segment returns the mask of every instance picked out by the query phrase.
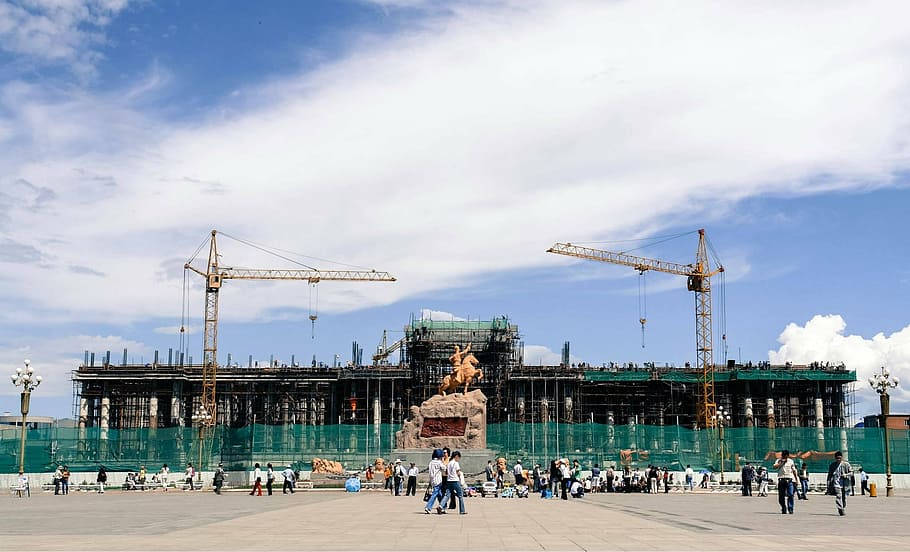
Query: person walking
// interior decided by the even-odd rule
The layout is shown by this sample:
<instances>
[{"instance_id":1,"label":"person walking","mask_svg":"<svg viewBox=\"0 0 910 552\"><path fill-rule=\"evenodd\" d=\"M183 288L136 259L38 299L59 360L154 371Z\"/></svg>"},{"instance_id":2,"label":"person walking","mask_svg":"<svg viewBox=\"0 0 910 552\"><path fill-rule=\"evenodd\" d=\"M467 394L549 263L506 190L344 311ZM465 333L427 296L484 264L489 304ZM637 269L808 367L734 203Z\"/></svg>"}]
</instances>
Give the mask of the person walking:
<instances>
[{"instance_id":1,"label":"person walking","mask_svg":"<svg viewBox=\"0 0 910 552\"><path fill-rule=\"evenodd\" d=\"M393 492L394 496L400 496L400 490L402 485L403 475L403 467L400 459L397 459L393 467Z\"/></svg>"},{"instance_id":2,"label":"person walking","mask_svg":"<svg viewBox=\"0 0 910 552\"><path fill-rule=\"evenodd\" d=\"M867 474L861 466L859 472L860 481L861 487L861 495L865 495L868 490L868 486L869 478Z\"/></svg>"},{"instance_id":3,"label":"person walking","mask_svg":"<svg viewBox=\"0 0 910 552\"><path fill-rule=\"evenodd\" d=\"M687 465L685 472L685 486L688 487L690 492L694 492L694 475L695 477L694 471L691 467L691 465Z\"/></svg>"},{"instance_id":4,"label":"person walking","mask_svg":"<svg viewBox=\"0 0 910 552\"><path fill-rule=\"evenodd\" d=\"M658 493L659 483L659 477L658 468L655 466L651 466L648 473L649 492L656 495Z\"/></svg>"},{"instance_id":5,"label":"person walking","mask_svg":"<svg viewBox=\"0 0 910 552\"><path fill-rule=\"evenodd\" d=\"M463 475L459 461L461 457L461 453L456 450L449 461L446 467L447 475L447 492L450 497L451 502L456 496L458 500L459 514L463 515L466 514L464 503L464 497L463 488L461 482Z\"/></svg>"},{"instance_id":6,"label":"person walking","mask_svg":"<svg viewBox=\"0 0 910 552\"><path fill-rule=\"evenodd\" d=\"M794 501L793 497L795 489L795 483L798 479L798 474L794 462L789 456L789 450L785 449L781 451L781 457L774 463L773 468L778 470L778 498L782 514L794 514Z\"/></svg>"},{"instance_id":7,"label":"person walking","mask_svg":"<svg viewBox=\"0 0 910 552\"><path fill-rule=\"evenodd\" d=\"M485 468L485 477L487 482L491 482L494 481L494 468L492 462L492 460L488 460L487 466Z\"/></svg>"},{"instance_id":8,"label":"person walking","mask_svg":"<svg viewBox=\"0 0 910 552\"><path fill-rule=\"evenodd\" d=\"M283 494L287 494L289 489L291 494L294 494L294 486L295 478L293 470L290 464L280 473L284 477L283 488Z\"/></svg>"},{"instance_id":9,"label":"person walking","mask_svg":"<svg viewBox=\"0 0 910 552\"><path fill-rule=\"evenodd\" d=\"M606 473L606 477L607 493L614 493L614 483L615 475L614 470L612 465L607 468Z\"/></svg>"},{"instance_id":10,"label":"person walking","mask_svg":"<svg viewBox=\"0 0 910 552\"><path fill-rule=\"evenodd\" d=\"M537 493L541 491L541 469L539 464L535 464L532 472L533 482L533 492Z\"/></svg>"},{"instance_id":11,"label":"person walking","mask_svg":"<svg viewBox=\"0 0 910 552\"><path fill-rule=\"evenodd\" d=\"M215 471L213 479L213 485L215 494L221 495L221 489L224 483L225 477L225 471L222 463L219 463Z\"/></svg>"},{"instance_id":12,"label":"person walking","mask_svg":"<svg viewBox=\"0 0 910 552\"><path fill-rule=\"evenodd\" d=\"M799 500L809 500L807 495L809 488L809 474L807 466L804 460L800 466L799 475L799 479L800 487Z\"/></svg>"},{"instance_id":13,"label":"person walking","mask_svg":"<svg viewBox=\"0 0 910 552\"><path fill-rule=\"evenodd\" d=\"M262 479L262 475L261 468L259 463L255 463L253 473L253 486L251 491L248 495L253 496L258 492L258 496L262 496L262 487L261 483Z\"/></svg>"},{"instance_id":14,"label":"person walking","mask_svg":"<svg viewBox=\"0 0 910 552\"><path fill-rule=\"evenodd\" d=\"M139 485L143 491L146 490L147 471L146 466L142 465L138 474L137 480Z\"/></svg>"},{"instance_id":15,"label":"person walking","mask_svg":"<svg viewBox=\"0 0 910 552\"><path fill-rule=\"evenodd\" d=\"M188 463L185 472L185 482L191 492L195 490L194 484L195 474L195 470L192 463Z\"/></svg>"},{"instance_id":16,"label":"person walking","mask_svg":"<svg viewBox=\"0 0 910 552\"><path fill-rule=\"evenodd\" d=\"M62 480L62 465L58 465L53 475L54 495L60 495L60 488Z\"/></svg>"},{"instance_id":17,"label":"person walking","mask_svg":"<svg viewBox=\"0 0 910 552\"><path fill-rule=\"evenodd\" d=\"M170 472L169 468L167 464L163 464L163 465L159 472L159 480L161 484L164 491L167 492L168 488L169 476Z\"/></svg>"},{"instance_id":18,"label":"person walking","mask_svg":"<svg viewBox=\"0 0 910 552\"><path fill-rule=\"evenodd\" d=\"M758 497L767 497L768 495L769 477L767 467L761 466L758 471L757 477L759 482L759 486Z\"/></svg>"},{"instance_id":19,"label":"person walking","mask_svg":"<svg viewBox=\"0 0 910 552\"><path fill-rule=\"evenodd\" d=\"M670 473L666 465L663 469L662 478L663 480L664 494L668 494L670 487Z\"/></svg>"},{"instance_id":20,"label":"person walking","mask_svg":"<svg viewBox=\"0 0 910 552\"><path fill-rule=\"evenodd\" d=\"M419 474L419 470L416 466L414 462L410 462L409 468L407 470L407 486L405 496L416 496L417 480Z\"/></svg>"},{"instance_id":21,"label":"person walking","mask_svg":"<svg viewBox=\"0 0 910 552\"><path fill-rule=\"evenodd\" d=\"M432 454L432 458L428 465L428 470L429 482L433 489L427 502L424 509L425 514L430 514L434 504L438 501L437 514L443 514L444 511L442 507L445 490L442 486L444 465L442 464L443 451L439 449L435 449Z\"/></svg>"},{"instance_id":22,"label":"person walking","mask_svg":"<svg viewBox=\"0 0 910 552\"><path fill-rule=\"evenodd\" d=\"M70 471L67 465L64 465L62 470L61 485L61 490L63 495L68 495L69 487Z\"/></svg>"},{"instance_id":23,"label":"person walking","mask_svg":"<svg viewBox=\"0 0 910 552\"><path fill-rule=\"evenodd\" d=\"M750 462L747 462L741 471L742 489L742 496L752 496L752 482L755 476L755 471Z\"/></svg>"},{"instance_id":24,"label":"person walking","mask_svg":"<svg viewBox=\"0 0 910 552\"><path fill-rule=\"evenodd\" d=\"M107 481L107 475L105 467L102 464L99 468L98 473L96 477L96 482L98 485L99 490L97 491L101 494L105 493L104 492L104 485Z\"/></svg>"},{"instance_id":25,"label":"person walking","mask_svg":"<svg viewBox=\"0 0 910 552\"><path fill-rule=\"evenodd\" d=\"M568 491L572 478L572 474L567 459L562 459L560 462L560 474L561 478L560 482L561 486L561 500L568 500Z\"/></svg>"},{"instance_id":26,"label":"person walking","mask_svg":"<svg viewBox=\"0 0 910 552\"><path fill-rule=\"evenodd\" d=\"M835 491L835 503L837 511L840 516L844 516L846 507L846 498L852 475L852 468L848 462L843 459L842 452L838 451L835 454L835 461L836 465L832 475L833 479L832 483Z\"/></svg>"},{"instance_id":27,"label":"person walking","mask_svg":"<svg viewBox=\"0 0 910 552\"><path fill-rule=\"evenodd\" d=\"M275 474L271 463L267 463L266 485L267 491L268 496L272 496L273 492L273 485L275 478Z\"/></svg>"}]
</instances>

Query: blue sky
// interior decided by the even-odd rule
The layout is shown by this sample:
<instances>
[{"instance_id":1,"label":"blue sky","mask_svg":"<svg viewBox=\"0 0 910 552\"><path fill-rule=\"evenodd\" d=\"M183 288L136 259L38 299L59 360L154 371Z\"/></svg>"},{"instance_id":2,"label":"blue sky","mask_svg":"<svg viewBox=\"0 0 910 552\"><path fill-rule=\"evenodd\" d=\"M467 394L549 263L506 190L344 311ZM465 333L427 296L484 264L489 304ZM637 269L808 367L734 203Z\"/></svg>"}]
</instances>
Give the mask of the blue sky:
<instances>
[{"instance_id":1,"label":"blue sky","mask_svg":"<svg viewBox=\"0 0 910 552\"><path fill-rule=\"evenodd\" d=\"M229 282L222 295L221 355L331 360L334 352L348 359L355 338L368 356L386 328L395 340L410 314L426 309L477 319L506 313L520 326L530 362L552 362L567 339L577 360L684 362L694 360L693 300L681 278L649 275L647 346L641 347L635 271L560 258L544 252L553 241L613 240L678 233L705 227L727 269L727 327L731 356L751 360L846 360L864 376L882 363L910 376L910 264L904 226L910 198L907 146L910 30L902 18L872 18L845 5L824 11L694 3L684 12L618 3L357 1L234 3L215 11L203 3L108 0L65 2L0 2L0 49L0 306L0 362L11 371L27 355L49 380L34 401L36 412L67 416L71 410L69 374L87 350L129 350L137 361L174 345L181 306L182 264L212 227L259 243L392 272L400 279L395 285L321 285L315 339L311 339L306 285ZM694 256L695 235L643 250L641 254L687 262ZM279 261L223 240L225 262L246 266L283 266ZM194 276L188 306L196 328L204 299ZM17 396L0 389L0 411L17 409ZM859 394L862 411L874 409L874 396ZM202 337L192 334L196 358ZM773 44L764 32L776 28Z\"/></svg>"}]
</instances>

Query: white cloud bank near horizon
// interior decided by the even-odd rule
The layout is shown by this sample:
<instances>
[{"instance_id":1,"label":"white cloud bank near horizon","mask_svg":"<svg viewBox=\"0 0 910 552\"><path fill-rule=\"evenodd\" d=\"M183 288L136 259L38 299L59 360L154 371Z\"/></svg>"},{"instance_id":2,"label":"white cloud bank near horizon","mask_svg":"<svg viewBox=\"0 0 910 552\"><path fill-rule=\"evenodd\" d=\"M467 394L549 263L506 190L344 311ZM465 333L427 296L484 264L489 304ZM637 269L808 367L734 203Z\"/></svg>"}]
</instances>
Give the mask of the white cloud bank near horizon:
<instances>
[{"instance_id":1,"label":"white cloud bank near horizon","mask_svg":"<svg viewBox=\"0 0 910 552\"><path fill-rule=\"evenodd\" d=\"M887 367L892 374L900 378L902 385L891 392L892 398L892 412L899 413L910 411L910 394L907 387L910 382L910 325L889 335L879 333L868 339L858 335L845 335L847 324L842 316L834 314L814 316L802 326L795 323L788 324L777 340L782 344L778 350L769 350L768 357L773 364L783 364L789 361L795 364L807 364L813 362L844 362L849 370L855 370L857 375L856 394L859 412L872 414L879 411L878 396L868 384L868 378L882 367Z\"/></svg>"}]
</instances>

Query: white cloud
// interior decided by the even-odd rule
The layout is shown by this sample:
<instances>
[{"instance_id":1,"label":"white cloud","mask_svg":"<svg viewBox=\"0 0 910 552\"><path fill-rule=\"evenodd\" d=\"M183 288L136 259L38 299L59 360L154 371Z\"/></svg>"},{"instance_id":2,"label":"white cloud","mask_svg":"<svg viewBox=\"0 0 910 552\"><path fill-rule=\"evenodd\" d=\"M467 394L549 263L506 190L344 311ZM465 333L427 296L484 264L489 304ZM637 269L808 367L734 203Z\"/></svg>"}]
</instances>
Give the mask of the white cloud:
<instances>
[{"instance_id":1,"label":"white cloud","mask_svg":"<svg viewBox=\"0 0 910 552\"><path fill-rule=\"evenodd\" d=\"M425 320L444 321L463 321L467 319L459 317L450 312L427 309L421 309L420 318Z\"/></svg>"},{"instance_id":2,"label":"white cloud","mask_svg":"<svg viewBox=\"0 0 910 552\"><path fill-rule=\"evenodd\" d=\"M685 10L659 9L645 3L542 1L526 3L466 3L396 37L364 37L348 56L307 73L254 84L192 123L172 123L141 111L128 89L99 96L83 92L56 95L30 84L14 82L1 86L0 188L19 178L56 195L37 209L0 199L0 235L38 251L43 262L6 267L0 301L5 319L77 320L115 323L176 314L182 284L181 263L213 226L259 242L394 272L397 284L321 284L320 313L359 309L441 289L464 287L497 272L570 262L542 251L555 240L615 236L711 217L739 199L769 193L795 194L886 185L910 164L904 129L910 124L907 5L898 2L873 8L851 4L808 3L783 9L748 3L687 3ZM221 296L222 318L250 320L286 316L289 308L307 309L309 294L304 284L229 282ZM222 241L223 262L237 266L279 266L283 263ZM130 89L142 94L168 78L148 78ZM198 277L189 305L201 305ZM60 266L84 266L94 273L56 270Z\"/></svg>"},{"instance_id":3,"label":"white cloud","mask_svg":"<svg viewBox=\"0 0 910 552\"><path fill-rule=\"evenodd\" d=\"M778 337L781 347L776 351L769 351L769 360L774 364L782 364L789 361L795 364L805 364L816 361L827 362L844 362L849 370L856 370L858 382L856 386L859 415L871 414L879 412L878 397L870 388L867 381L874 372L884 365L903 381L902 387L892 392L892 411L896 413L910 411L910 394L906 390L910 380L910 325L890 335L879 333L868 339L858 335L845 335L846 323L840 315L816 315L803 326L791 322Z\"/></svg>"},{"instance_id":4,"label":"white cloud","mask_svg":"<svg viewBox=\"0 0 910 552\"><path fill-rule=\"evenodd\" d=\"M534 366L552 366L559 365L562 361L562 355L553 351L548 347L541 345L524 345L524 364ZM581 360L570 352L570 364L577 364Z\"/></svg>"},{"instance_id":5,"label":"white cloud","mask_svg":"<svg viewBox=\"0 0 910 552\"><path fill-rule=\"evenodd\" d=\"M101 57L97 47L105 42L103 30L127 5L127 0L9 0L0 3L0 49L40 63L64 64L81 77L91 76L95 71L95 65Z\"/></svg>"},{"instance_id":6,"label":"white cloud","mask_svg":"<svg viewBox=\"0 0 910 552\"><path fill-rule=\"evenodd\" d=\"M0 367L11 373L27 358L32 361L32 365L43 378L40 390L43 396L72 396L71 372L84 361L84 350L96 353L95 362L97 366L104 360L97 355L103 355L105 351L111 351L111 363L119 364L122 360L122 352L125 347L131 360L138 363L142 356L147 362L151 361L153 351L144 343L126 339L119 336L83 335L72 335L60 337L46 337L20 336L6 339L4 343L0 343ZM16 394L16 389L10 385L2 385L0 389L0 394L5 395ZM0 376L7 377L1 371Z\"/></svg>"}]
</instances>

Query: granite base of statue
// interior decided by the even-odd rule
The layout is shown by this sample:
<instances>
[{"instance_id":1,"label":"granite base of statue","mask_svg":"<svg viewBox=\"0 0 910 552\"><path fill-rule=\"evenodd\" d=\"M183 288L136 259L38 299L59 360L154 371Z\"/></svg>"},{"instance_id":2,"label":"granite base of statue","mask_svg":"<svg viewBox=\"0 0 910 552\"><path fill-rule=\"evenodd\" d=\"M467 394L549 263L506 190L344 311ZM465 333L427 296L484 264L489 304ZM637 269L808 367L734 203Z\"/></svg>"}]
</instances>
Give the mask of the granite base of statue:
<instances>
[{"instance_id":1,"label":"granite base of statue","mask_svg":"<svg viewBox=\"0 0 910 552\"><path fill-rule=\"evenodd\" d=\"M486 437L486 397L479 389L465 393L457 393L445 395L436 395L425 401L419 406L412 406L410 410L410 418L404 422L402 429L396 433L396 448L392 454L404 462L413 462L422 469L426 467L433 449L448 447L453 451L459 450L462 455L460 464L469 481L483 472L488 460L494 459L495 453L487 448Z\"/></svg>"}]
</instances>

